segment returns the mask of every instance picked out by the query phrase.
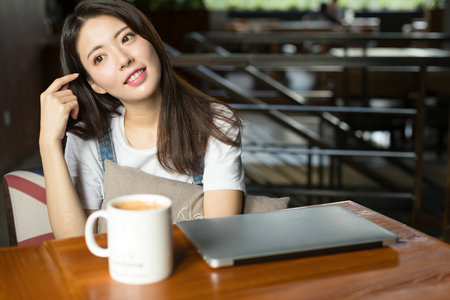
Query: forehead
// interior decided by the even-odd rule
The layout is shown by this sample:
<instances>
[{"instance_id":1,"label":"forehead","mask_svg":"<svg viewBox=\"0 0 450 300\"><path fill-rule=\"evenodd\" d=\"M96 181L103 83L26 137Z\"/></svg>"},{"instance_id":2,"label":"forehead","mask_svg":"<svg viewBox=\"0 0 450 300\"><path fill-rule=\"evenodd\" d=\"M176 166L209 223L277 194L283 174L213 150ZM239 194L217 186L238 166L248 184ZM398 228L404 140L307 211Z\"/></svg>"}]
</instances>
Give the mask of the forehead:
<instances>
[{"instance_id":1,"label":"forehead","mask_svg":"<svg viewBox=\"0 0 450 300\"><path fill-rule=\"evenodd\" d=\"M76 43L77 50L80 54L89 51L94 47L102 45L114 37L115 34L122 28L128 26L125 22L118 18L113 16L105 15L100 15L87 19L81 27Z\"/></svg>"}]
</instances>

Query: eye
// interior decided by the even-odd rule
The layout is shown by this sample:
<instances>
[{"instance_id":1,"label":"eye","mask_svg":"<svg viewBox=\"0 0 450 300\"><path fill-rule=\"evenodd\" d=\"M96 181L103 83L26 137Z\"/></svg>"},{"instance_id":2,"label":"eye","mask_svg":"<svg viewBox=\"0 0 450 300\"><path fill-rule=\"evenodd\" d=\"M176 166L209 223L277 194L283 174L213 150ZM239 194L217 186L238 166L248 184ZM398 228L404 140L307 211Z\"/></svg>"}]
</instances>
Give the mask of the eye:
<instances>
[{"instance_id":1,"label":"eye","mask_svg":"<svg viewBox=\"0 0 450 300\"><path fill-rule=\"evenodd\" d=\"M125 43L131 40L135 35L134 33L129 33L125 35L122 39L122 43Z\"/></svg>"},{"instance_id":2,"label":"eye","mask_svg":"<svg viewBox=\"0 0 450 300\"><path fill-rule=\"evenodd\" d=\"M95 57L94 60L94 64L97 64L104 60L105 55L99 55Z\"/></svg>"}]
</instances>

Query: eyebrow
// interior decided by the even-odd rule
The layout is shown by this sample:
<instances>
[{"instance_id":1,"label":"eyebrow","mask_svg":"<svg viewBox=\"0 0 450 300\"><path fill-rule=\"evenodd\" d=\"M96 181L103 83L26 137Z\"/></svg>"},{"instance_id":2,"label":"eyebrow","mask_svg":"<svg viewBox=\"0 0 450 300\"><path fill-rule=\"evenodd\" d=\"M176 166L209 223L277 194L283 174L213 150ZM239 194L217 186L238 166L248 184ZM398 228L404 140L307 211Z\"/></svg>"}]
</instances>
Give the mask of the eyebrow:
<instances>
[{"instance_id":1,"label":"eyebrow","mask_svg":"<svg viewBox=\"0 0 450 300\"><path fill-rule=\"evenodd\" d=\"M97 50L103 47L103 45L99 45L95 46L88 54L87 57L89 60L90 55ZM122 32L130 27L126 26L128 25L125 26L117 31L118 32L114 35L114 39L116 39L121 33Z\"/></svg>"}]
</instances>

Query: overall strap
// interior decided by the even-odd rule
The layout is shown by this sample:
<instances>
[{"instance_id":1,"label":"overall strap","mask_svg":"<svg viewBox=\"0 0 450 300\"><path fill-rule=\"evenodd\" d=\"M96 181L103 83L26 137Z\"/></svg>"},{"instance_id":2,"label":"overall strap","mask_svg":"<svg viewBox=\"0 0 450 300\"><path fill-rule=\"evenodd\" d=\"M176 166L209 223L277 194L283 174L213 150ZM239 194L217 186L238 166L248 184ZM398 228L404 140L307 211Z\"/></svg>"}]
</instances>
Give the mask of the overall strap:
<instances>
[{"instance_id":1,"label":"overall strap","mask_svg":"<svg viewBox=\"0 0 450 300\"><path fill-rule=\"evenodd\" d=\"M113 162L116 162L116 155L115 155L113 143L112 138L111 131L109 126L107 126L103 131L103 135L101 139L97 140L97 144L98 158L100 162L102 167L102 172L104 176L105 169L104 164L104 160L107 159Z\"/></svg>"},{"instance_id":2,"label":"overall strap","mask_svg":"<svg viewBox=\"0 0 450 300\"><path fill-rule=\"evenodd\" d=\"M201 185L203 184L203 180L204 164L204 160L202 159L199 166L201 171L201 173L194 173L193 176L193 183L197 185Z\"/></svg>"}]
</instances>

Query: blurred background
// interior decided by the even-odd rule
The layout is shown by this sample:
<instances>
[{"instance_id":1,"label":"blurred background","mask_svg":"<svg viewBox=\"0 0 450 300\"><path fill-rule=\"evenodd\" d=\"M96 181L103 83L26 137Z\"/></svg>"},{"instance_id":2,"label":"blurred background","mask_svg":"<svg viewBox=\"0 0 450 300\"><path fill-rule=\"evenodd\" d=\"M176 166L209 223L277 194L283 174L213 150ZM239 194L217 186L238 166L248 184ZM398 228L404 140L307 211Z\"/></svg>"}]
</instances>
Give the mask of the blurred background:
<instances>
[{"instance_id":1,"label":"blurred background","mask_svg":"<svg viewBox=\"0 0 450 300\"><path fill-rule=\"evenodd\" d=\"M351 199L442 239L449 236L448 151L450 12L450 0L342 0L334 1L312 0L147 0L129 1L148 16L167 45L177 71L200 89L233 105L244 114L243 158L249 192L274 196L291 196L291 206L297 206ZM59 37L64 17L79 3L75 0L10 0L0 2L0 58L3 68L0 81L0 175L16 169L39 167L38 139L39 129L39 96L54 79L61 75L59 63ZM4 224L0 224L0 232L6 232ZM0 216L5 213L0 202Z\"/></svg>"}]
</instances>

